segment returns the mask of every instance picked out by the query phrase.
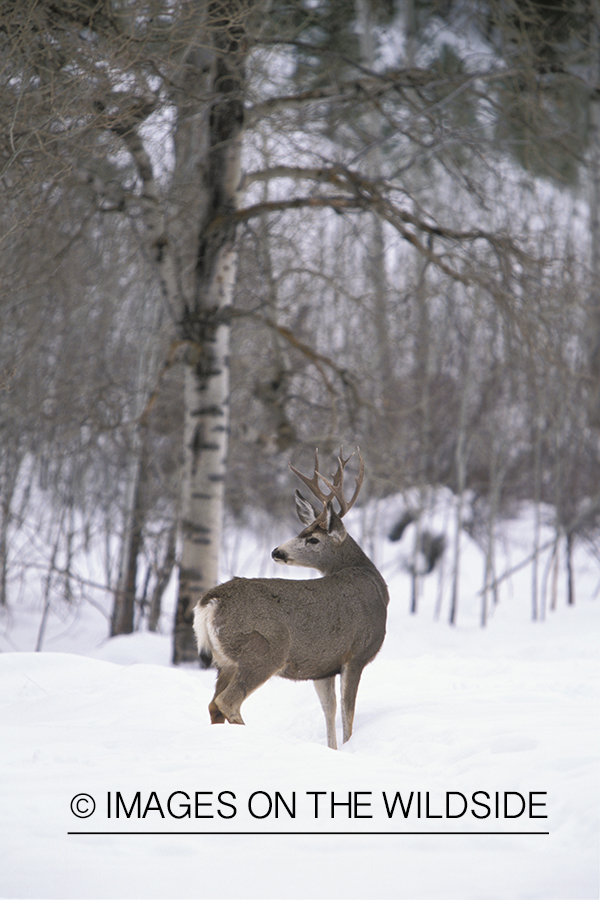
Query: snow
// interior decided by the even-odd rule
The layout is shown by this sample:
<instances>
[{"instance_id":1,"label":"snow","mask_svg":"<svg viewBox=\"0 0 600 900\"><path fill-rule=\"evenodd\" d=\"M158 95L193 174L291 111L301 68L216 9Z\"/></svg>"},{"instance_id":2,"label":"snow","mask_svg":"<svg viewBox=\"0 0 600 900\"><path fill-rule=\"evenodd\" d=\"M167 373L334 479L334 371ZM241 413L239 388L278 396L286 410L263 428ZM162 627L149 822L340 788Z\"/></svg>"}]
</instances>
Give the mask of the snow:
<instances>
[{"instance_id":1,"label":"snow","mask_svg":"<svg viewBox=\"0 0 600 900\"><path fill-rule=\"evenodd\" d=\"M48 622L47 652L33 653L40 613L32 599L6 630L0 655L0 834L0 896L4 898L505 898L597 898L599 893L598 636L597 564L582 546L576 556L578 594L575 608L566 607L562 572L556 610L546 609L544 622L530 622L532 566L525 566L501 584L500 602L485 630L478 626L483 554L465 534L458 625L447 626L447 595L442 596L440 618L433 618L440 587L436 572L423 580L419 614L409 615L410 583L400 561L405 550L382 539L394 510L357 514L350 528L368 550L375 548L391 589L388 635L379 657L365 670L359 691L354 735L337 753L326 748L324 720L313 685L273 679L244 702L245 727L210 725L206 708L213 691L215 672L169 666L169 636L140 633L101 642L107 624L93 607L81 609L71 623ZM524 509L515 521L504 525L500 571L529 555L531 512ZM85 794L95 798L96 810L80 819L70 809L90 809Z\"/></svg>"}]
</instances>

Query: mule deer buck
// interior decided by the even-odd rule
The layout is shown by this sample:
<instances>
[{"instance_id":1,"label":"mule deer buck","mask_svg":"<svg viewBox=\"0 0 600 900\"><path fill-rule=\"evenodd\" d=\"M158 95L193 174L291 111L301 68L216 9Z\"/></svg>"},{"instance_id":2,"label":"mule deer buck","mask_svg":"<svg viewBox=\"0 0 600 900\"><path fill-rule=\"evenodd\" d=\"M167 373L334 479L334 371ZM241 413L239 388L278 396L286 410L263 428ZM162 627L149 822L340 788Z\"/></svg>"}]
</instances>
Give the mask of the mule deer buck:
<instances>
[{"instance_id":1,"label":"mule deer buck","mask_svg":"<svg viewBox=\"0 0 600 900\"><path fill-rule=\"evenodd\" d=\"M311 479L289 466L323 506L318 512L297 490L295 494L296 511L305 528L299 535L273 550L272 557L280 564L316 568L324 576L318 579L236 578L207 592L195 607L194 627L201 656L210 651L218 671L215 693L209 707L211 722L243 724L240 708L245 698L275 674L293 680L313 680L325 715L328 747L337 749L335 722L336 709L335 676L340 674L343 742L351 737L357 690L364 667L376 656L384 640L389 597L387 587L376 567L346 531L342 519L357 499L364 478L364 462L358 449L359 471L351 501L344 497L344 471L349 459L340 452L337 471L331 482L319 472L318 450ZM333 508L334 499L339 505L338 513Z\"/></svg>"}]
</instances>

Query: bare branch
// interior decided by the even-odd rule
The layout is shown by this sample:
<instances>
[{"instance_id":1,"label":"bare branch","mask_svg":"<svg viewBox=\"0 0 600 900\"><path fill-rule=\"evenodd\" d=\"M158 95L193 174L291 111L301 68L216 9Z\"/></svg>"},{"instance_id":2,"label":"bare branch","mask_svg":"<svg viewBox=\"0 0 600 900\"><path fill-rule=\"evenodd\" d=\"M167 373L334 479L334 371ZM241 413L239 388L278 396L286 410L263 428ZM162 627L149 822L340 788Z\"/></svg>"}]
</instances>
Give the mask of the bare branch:
<instances>
[{"instance_id":1,"label":"bare branch","mask_svg":"<svg viewBox=\"0 0 600 900\"><path fill-rule=\"evenodd\" d=\"M293 94L270 98L254 105L247 112L247 121L251 125L259 119L266 117L282 110L297 110L318 102L343 103L361 101L370 101L394 90L421 87L426 85L431 86L440 80L438 73L426 69L412 68L379 75L372 74L346 82L342 82ZM448 80L444 78L444 83Z\"/></svg>"},{"instance_id":2,"label":"bare branch","mask_svg":"<svg viewBox=\"0 0 600 900\"><path fill-rule=\"evenodd\" d=\"M476 280L445 262L441 255L433 251L430 240L426 243L420 240L416 231L406 226L411 226L425 234L430 238L436 236L449 241L460 243L484 240L497 249L518 251L515 244L492 233L480 230L474 230L463 232L428 223L405 211L401 210L385 198L376 196L370 197L358 194L360 196L332 195L304 196L258 203L238 210L235 214L236 222L242 222L261 215L301 208L315 209L330 208L340 214L350 211L362 211L369 210L378 214L386 221L425 258L453 280L466 285Z\"/></svg>"}]
</instances>

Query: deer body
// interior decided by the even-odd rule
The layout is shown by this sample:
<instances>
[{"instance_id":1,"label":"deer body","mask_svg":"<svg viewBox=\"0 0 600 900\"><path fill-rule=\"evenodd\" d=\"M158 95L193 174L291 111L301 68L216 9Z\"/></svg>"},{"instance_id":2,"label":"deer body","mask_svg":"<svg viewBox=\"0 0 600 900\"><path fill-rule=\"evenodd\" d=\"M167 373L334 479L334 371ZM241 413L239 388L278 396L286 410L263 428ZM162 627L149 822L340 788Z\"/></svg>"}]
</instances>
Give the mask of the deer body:
<instances>
[{"instance_id":1,"label":"deer body","mask_svg":"<svg viewBox=\"0 0 600 900\"><path fill-rule=\"evenodd\" d=\"M341 517L355 500L362 481L362 465L354 497L350 504L340 499L341 516L333 511L331 499L341 497L344 461L341 456L338 474L332 485L316 471L312 481L300 476L323 502L323 510L320 514L296 491L296 503L298 514L306 527L297 537L275 549L271 555L278 563L316 568L324 575L319 579L301 580L258 578L252 579L236 578L207 592L196 607L194 624L200 652L210 651L219 671L215 694L209 706L211 721L243 724L240 707L246 697L275 674L293 680L313 680L325 714L329 747L335 748L335 675L341 675L341 701L344 742L351 736L357 690L363 669L375 656L384 642L388 596L384 580L374 565L345 530ZM317 475L335 492L326 497L316 486Z\"/></svg>"}]
</instances>

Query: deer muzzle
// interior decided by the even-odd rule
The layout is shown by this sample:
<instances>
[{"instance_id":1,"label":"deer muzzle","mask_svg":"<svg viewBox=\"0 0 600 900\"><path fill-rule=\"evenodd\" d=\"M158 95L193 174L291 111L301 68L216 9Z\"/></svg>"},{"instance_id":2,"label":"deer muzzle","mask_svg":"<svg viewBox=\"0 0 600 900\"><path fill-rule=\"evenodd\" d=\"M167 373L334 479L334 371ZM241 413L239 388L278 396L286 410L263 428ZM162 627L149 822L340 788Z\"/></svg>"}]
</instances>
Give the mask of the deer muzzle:
<instances>
[{"instance_id":1,"label":"deer muzzle","mask_svg":"<svg viewBox=\"0 0 600 900\"><path fill-rule=\"evenodd\" d=\"M288 563L288 557L287 552L280 547L278 547L273 550L271 555L273 559L277 562L284 564Z\"/></svg>"}]
</instances>

